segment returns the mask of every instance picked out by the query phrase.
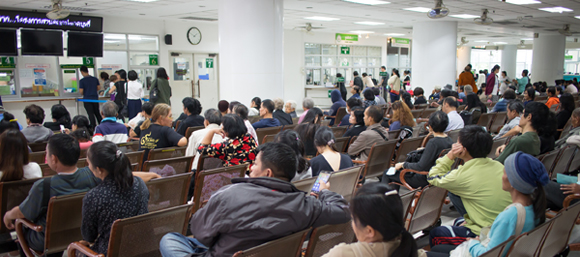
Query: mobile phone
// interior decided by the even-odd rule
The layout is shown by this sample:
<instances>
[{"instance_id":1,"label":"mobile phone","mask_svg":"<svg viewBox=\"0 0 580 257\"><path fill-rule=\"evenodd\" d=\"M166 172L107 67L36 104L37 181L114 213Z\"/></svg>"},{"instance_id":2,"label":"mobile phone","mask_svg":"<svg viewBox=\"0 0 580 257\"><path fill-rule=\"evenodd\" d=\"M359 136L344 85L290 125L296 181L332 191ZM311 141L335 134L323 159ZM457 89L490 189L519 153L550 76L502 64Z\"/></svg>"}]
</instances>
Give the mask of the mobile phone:
<instances>
[{"instance_id":1,"label":"mobile phone","mask_svg":"<svg viewBox=\"0 0 580 257\"><path fill-rule=\"evenodd\" d=\"M60 125L60 131L63 133L65 133L65 129L64 125Z\"/></svg>"},{"instance_id":2,"label":"mobile phone","mask_svg":"<svg viewBox=\"0 0 580 257\"><path fill-rule=\"evenodd\" d=\"M320 182L327 183L332 173L330 172L324 171L320 173L313 186L311 190L311 192L315 193L319 193L320 191Z\"/></svg>"}]
</instances>

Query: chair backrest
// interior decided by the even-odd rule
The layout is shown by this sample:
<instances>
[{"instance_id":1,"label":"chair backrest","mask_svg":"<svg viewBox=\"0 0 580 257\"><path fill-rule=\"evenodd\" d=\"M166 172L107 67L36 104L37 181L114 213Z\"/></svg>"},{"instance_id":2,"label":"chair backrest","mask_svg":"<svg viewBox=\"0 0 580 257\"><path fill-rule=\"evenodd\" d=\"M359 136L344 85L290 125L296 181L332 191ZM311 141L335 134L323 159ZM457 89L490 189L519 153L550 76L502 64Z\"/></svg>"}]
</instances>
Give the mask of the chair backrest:
<instances>
[{"instance_id":1,"label":"chair backrest","mask_svg":"<svg viewBox=\"0 0 580 257\"><path fill-rule=\"evenodd\" d=\"M441 210L447 194L447 192L445 189L433 186L428 186L423 189L419 194L415 207L410 210L410 214L411 214L407 229L411 234L421 231L435 224L439 219L441 214Z\"/></svg>"},{"instance_id":2,"label":"chair backrest","mask_svg":"<svg viewBox=\"0 0 580 257\"><path fill-rule=\"evenodd\" d=\"M118 148L125 153L136 151L138 151L138 150L140 146L139 141L130 141L132 142L118 143L117 146Z\"/></svg>"},{"instance_id":3,"label":"chair backrest","mask_svg":"<svg viewBox=\"0 0 580 257\"><path fill-rule=\"evenodd\" d=\"M546 234L550 228L552 224L553 219L538 226L531 231L523 233L515 239L508 252L508 256L538 256L537 253L541 245L544 240Z\"/></svg>"},{"instance_id":4,"label":"chair backrest","mask_svg":"<svg viewBox=\"0 0 580 257\"><path fill-rule=\"evenodd\" d=\"M484 127L488 130L486 131L490 131L490 127L494 117L495 113L482 113L479 118L477 125Z\"/></svg>"},{"instance_id":5,"label":"chair backrest","mask_svg":"<svg viewBox=\"0 0 580 257\"><path fill-rule=\"evenodd\" d=\"M546 236L539 253L541 257L547 256L551 257L556 256L565 249L568 244L569 238L576 221L580 213L580 203L576 203L562 211L553 219L553 223Z\"/></svg>"},{"instance_id":6,"label":"chair backrest","mask_svg":"<svg viewBox=\"0 0 580 257\"><path fill-rule=\"evenodd\" d=\"M415 119L420 118L421 118L421 115L423 111L423 109L413 109L415 110L411 110L411 112L413 116Z\"/></svg>"},{"instance_id":7,"label":"chair backrest","mask_svg":"<svg viewBox=\"0 0 580 257\"><path fill-rule=\"evenodd\" d=\"M292 182L296 188L302 191L306 192L310 192L317 178L317 176L313 177L305 179Z\"/></svg>"},{"instance_id":8,"label":"chair backrest","mask_svg":"<svg viewBox=\"0 0 580 257\"><path fill-rule=\"evenodd\" d=\"M262 118L258 115L254 115L256 116L248 116L248 121L253 124L254 123L260 120Z\"/></svg>"},{"instance_id":9,"label":"chair backrest","mask_svg":"<svg viewBox=\"0 0 580 257\"><path fill-rule=\"evenodd\" d=\"M177 128L178 130L180 123L183 121L181 120L177 120L175 123L175 125L174 130L177 131Z\"/></svg>"},{"instance_id":10,"label":"chair backrest","mask_svg":"<svg viewBox=\"0 0 580 257\"><path fill-rule=\"evenodd\" d=\"M506 122L507 118L507 112L500 112L496 113L494 118L489 128L489 132L494 133L498 133L502 126L504 126Z\"/></svg>"},{"instance_id":11,"label":"chair backrest","mask_svg":"<svg viewBox=\"0 0 580 257\"><path fill-rule=\"evenodd\" d=\"M363 177L375 177L382 176L382 173L389 168L395 148L397 141L395 140L390 140L385 142L375 143L371 149L365 167Z\"/></svg>"},{"instance_id":12,"label":"chair backrest","mask_svg":"<svg viewBox=\"0 0 580 257\"><path fill-rule=\"evenodd\" d=\"M216 168L223 167L223 162L221 159L212 157L206 155L202 155L198 160L196 170L199 171L207 170Z\"/></svg>"},{"instance_id":13,"label":"chair backrest","mask_svg":"<svg viewBox=\"0 0 580 257\"><path fill-rule=\"evenodd\" d=\"M551 174L560 154L560 149L557 149L550 152L544 154L542 160L541 160L545 167L549 175L550 174Z\"/></svg>"},{"instance_id":14,"label":"chair backrest","mask_svg":"<svg viewBox=\"0 0 580 257\"><path fill-rule=\"evenodd\" d=\"M79 168L83 168L88 166L87 158L82 158L84 159L79 159L77 162L76 167Z\"/></svg>"},{"instance_id":15,"label":"chair backrest","mask_svg":"<svg viewBox=\"0 0 580 257\"><path fill-rule=\"evenodd\" d=\"M185 204L188 201L187 196L192 174L192 172L186 173L168 177L150 180L146 185L149 191L149 197L148 208L149 212L155 211Z\"/></svg>"},{"instance_id":16,"label":"chair backrest","mask_svg":"<svg viewBox=\"0 0 580 257\"><path fill-rule=\"evenodd\" d=\"M415 150L420 147L424 139L424 137L419 137L417 138L410 138L403 140L403 141L399 147L396 154L395 161L396 163L403 162L405 161L408 153Z\"/></svg>"},{"instance_id":17,"label":"chair backrest","mask_svg":"<svg viewBox=\"0 0 580 257\"><path fill-rule=\"evenodd\" d=\"M515 236L512 236L507 239L507 240L493 248L481 255L479 256L482 257L497 257L506 256L502 253L506 252L506 247L507 245L512 243L515 238Z\"/></svg>"},{"instance_id":18,"label":"chair backrest","mask_svg":"<svg viewBox=\"0 0 580 257\"><path fill-rule=\"evenodd\" d=\"M282 126L280 126L276 127L260 128L256 129L256 134L258 138L259 142L258 142L259 144L263 144L263 140L266 135L274 135L280 132L282 128Z\"/></svg>"},{"instance_id":19,"label":"chair backrest","mask_svg":"<svg viewBox=\"0 0 580 257\"><path fill-rule=\"evenodd\" d=\"M193 157L189 156L182 157L172 158L162 160L146 161L143 165L143 170L151 172L157 170L162 170L169 167L168 166L172 167L176 174L180 174L185 173L191 171L192 161L193 163Z\"/></svg>"},{"instance_id":20,"label":"chair backrest","mask_svg":"<svg viewBox=\"0 0 580 257\"><path fill-rule=\"evenodd\" d=\"M436 112L438 110L435 108L428 108L424 109L420 116L420 118L424 118L428 119L432 113Z\"/></svg>"},{"instance_id":21,"label":"chair backrest","mask_svg":"<svg viewBox=\"0 0 580 257\"><path fill-rule=\"evenodd\" d=\"M38 151L40 152L35 152L29 153L29 156L28 161L30 162L34 162L40 164L41 164L45 163L46 152L44 151Z\"/></svg>"},{"instance_id":22,"label":"chair backrest","mask_svg":"<svg viewBox=\"0 0 580 257\"><path fill-rule=\"evenodd\" d=\"M135 151L126 153L125 154L129 159L133 169L133 171L139 171L143 162L144 155L144 151Z\"/></svg>"},{"instance_id":23,"label":"chair backrest","mask_svg":"<svg viewBox=\"0 0 580 257\"><path fill-rule=\"evenodd\" d=\"M335 125L338 126L338 125L342 120L347 113L346 111L346 107L340 107L337 111L337 112L335 116Z\"/></svg>"},{"instance_id":24,"label":"chair backrest","mask_svg":"<svg viewBox=\"0 0 580 257\"><path fill-rule=\"evenodd\" d=\"M344 153L346 153L348 144L350 138L348 137L337 137L335 141L335 146L339 152Z\"/></svg>"},{"instance_id":25,"label":"chair backrest","mask_svg":"<svg viewBox=\"0 0 580 257\"><path fill-rule=\"evenodd\" d=\"M296 118L292 118L292 121L294 125L298 125L299 117L294 117Z\"/></svg>"},{"instance_id":26,"label":"chair backrest","mask_svg":"<svg viewBox=\"0 0 580 257\"><path fill-rule=\"evenodd\" d=\"M86 149L82 149L80 152L79 158L81 159L83 158L87 158L87 156L88 148Z\"/></svg>"},{"instance_id":27,"label":"chair backrest","mask_svg":"<svg viewBox=\"0 0 580 257\"><path fill-rule=\"evenodd\" d=\"M191 135L194 131L200 130L206 128L203 126L197 126L193 127L188 127L185 134L186 139L190 140L189 139Z\"/></svg>"},{"instance_id":28,"label":"chair backrest","mask_svg":"<svg viewBox=\"0 0 580 257\"><path fill-rule=\"evenodd\" d=\"M492 148L490 152L487 156L488 157L493 159L496 158L496 155L495 155L497 148L501 146L502 145L506 144L508 138L506 137L502 138L500 138L493 141Z\"/></svg>"},{"instance_id":29,"label":"chair backrest","mask_svg":"<svg viewBox=\"0 0 580 257\"><path fill-rule=\"evenodd\" d=\"M326 120L322 120L321 122L321 126L327 126L327 128L330 124L330 121L332 120L327 119Z\"/></svg>"},{"instance_id":30,"label":"chair backrest","mask_svg":"<svg viewBox=\"0 0 580 257\"><path fill-rule=\"evenodd\" d=\"M147 160L151 161L160 160L178 157L182 157L185 156L186 148L188 147L169 147L171 148L166 148L154 149L150 150L149 153Z\"/></svg>"},{"instance_id":31,"label":"chair backrest","mask_svg":"<svg viewBox=\"0 0 580 257\"><path fill-rule=\"evenodd\" d=\"M577 148L575 153L574 156L570 162L569 167L567 172L570 172L576 170L580 168L580 148Z\"/></svg>"},{"instance_id":32,"label":"chair backrest","mask_svg":"<svg viewBox=\"0 0 580 257\"><path fill-rule=\"evenodd\" d=\"M277 135L266 135L262 141L262 144L269 143L269 142L273 142L276 136Z\"/></svg>"},{"instance_id":33,"label":"chair backrest","mask_svg":"<svg viewBox=\"0 0 580 257\"><path fill-rule=\"evenodd\" d=\"M553 104L552 106L551 104L550 111L556 112L559 108L560 104Z\"/></svg>"},{"instance_id":34,"label":"chair backrest","mask_svg":"<svg viewBox=\"0 0 580 257\"><path fill-rule=\"evenodd\" d=\"M338 138L343 136L346 131L348 127L346 126L342 126L338 127L332 127L331 129L333 133L335 138Z\"/></svg>"},{"instance_id":35,"label":"chair backrest","mask_svg":"<svg viewBox=\"0 0 580 257\"><path fill-rule=\"evenodd\" d=\"M47 142L35 142L37 143L32 143L28 144L32 152L39 152L44 151L46 150Z\"/></svg>"},{"instance_id":36,"label":"chair backrest","mask_svg":"<svg viewBox=\"0 0 580 257\"><path fill-rule=\"evenodd\" d=\"M183 205L153 212L125 219L117 220L112 224L107 257L139 257L143 256L152 257L160 257L159 247L159 243L164 235L171 232L176 232L181 234L185 234L187 227L191 205Z\"/></svg>"},{"instance_id":37,"label":"chair backrest","mask_svg":"<svg viewBox=\"0 0 580 257\"><path fill-rule=\"evenodd\" d=\"M428 104L417 104L419 105L414 105L414 109L418 110L421 109L425 109L430 105Z\"/></svg>"},{"instance_id":38,"label":"chair backrest","mask_svg":"<svg viewBox=\"0 0 580 257\"><path fill-rule=\"evenodd\" d=\"M399 135L401 131L400 129L398 130L390 131L389 129L388 134L388 139L391 140L397 140Z\"/></svg>"},{"instance_id":39,"label":"chair backrest","mask_svg":"<svg viewBox=\"0 0 580 257\"><path fill-rule=\"evenodd\" d=\"M454 142L457 142L458 140L459 135L460 131L460 129L456 130L449 131L448 134L447 132L449 138Z\"/></svg>"},{"instance_id":40,"label":"chair backrest","mask_svg":"<svg viewBox=\"0 0 580 257\"><path fill-rule=\"evenodd\" d=\"M311 229L307 229L279 239L271 241L249 249L241 251L236 252L232 257L269 257L273 256L280 257L299 257L302 251L302 246L307 236Z\"/></svg>"},{"instance_id":41,"label":"chair backrest","mask_svg":"<svg viewBox=\"0 0 580 257\"><path fill-rule=\"evenodd\" d=\"M5 213L13 208L13 207L18 206L26 199L32 186L39 178L31 179L17 181L5 182L0 182L0 190L1 194L0 203L0 215L4 218ZM5 226L4 221L0 226L0 234L3 234L9 231Z\"/></svg>"},{"instance_id":42,"label":"chair backrest","mask_svg":"<svg viewBox=\"0 0 580 257\"><path fill-rule=\"evenodd\" d=\"M310 237L306 251L305 257L318 257L328 253L330 249L337 245L341 243L346 243L348 244L354 242L356 237L352 228L351 222L341 224L333 225L325 225L320 227L314 228Z\"/></svg>"},{"instance_id":43,"label":"chair backrest","mask_svg":"<svg viewBox=\"0 0 580 257\"><path fill-rule=\"evenodd\" d=\"M561 139L562 138L567 135L572 128L572 119L570 118L565 125L562 130L559 138Z\"/></svg>"},{"instance_id":44,"label":"chair backrest","mask_svg":"<svg viewBox=\"0 0 580 257\"><path fill-rule=\"evenodd\" d=\"M47 254L64 251L70 243L84 239L81 234L82 214L82 200L86 193L81 193L79 194L58 196L52 197L49 202L46 221L45 236L45 253Z\"/></svg>"},{"instance_id":45,"label":"chair backrest","mask_svg":"<svg viewBox=\"0 0 580 257\"><path fill-rule=\"evenodd\" d=\"M337 193L343 196L344 199L349 202L353 196L356 190L356 186L357 186L360 175L364 166L362 165L353 167L337 171L332 174L329 180L330 184L330 191Z\"/></svg>"},{"instance_id":46,"label":"chair backrest","mask_svg":"<svg viewBox=\"0 0 580 257\"><path fill-rule=\"evenodd\" d=\"M299 125L297 124L294 124L290 125L285 125L283 126L282 131L285 130L293 130Z\"/></svg>"},{"instance_id":47,"label":"chair backrest","mask_svg":"<svg viewBox=\"0 0 580 257\"><path fill-rule=\"evenodd\" d=\"M246 164L244 165L240 165L227 167L223 167L209 170L205 170L201 172L196 172L196 175L194 191L194 203L193 212L197 211L201 207L204 202L210 198L212 194L224 186L231 184L231 178L243 178L248 165Z\"/></svg>"},{"instance_id":48,"label":"chair backrest","mask_svg":"<svg viewBox=\"0 0 580 257\"><path fill-rule=\"evenodd\" d=\"M49 166L49 165L45 163L42 163L38 165L40 166L43 176L43 177L54 176L52 175L57 175L57 172L52 170Z\"/></svg>"},{"instance_id":49,"label":"chair backrest","mask_svg":"<svg viewBox=\"0 0 580 257\"><path fill-rule=\"evenodd\" d=\"M577 147L576 145L569 145L560 150L560 156L559 156L557 161L554 165L554 167L551 173L550 174L552 179L555 179L558 173L564 173L568 172L568 171L570 164L574 157Z\"/></svg>"},{"instance_id":50,"label":"chair backrest","mask_svg":"<svg viewBox=\"0 0 580 257\"><path fill-rule=\"evenodd\" d=\"M415 190L407 192L400 196L402 202L403 210L403 216L405 220L408 215L408 212L411 206L417 192L419 192L420 189L415 189Z\"/></svg>"}]
</instances>

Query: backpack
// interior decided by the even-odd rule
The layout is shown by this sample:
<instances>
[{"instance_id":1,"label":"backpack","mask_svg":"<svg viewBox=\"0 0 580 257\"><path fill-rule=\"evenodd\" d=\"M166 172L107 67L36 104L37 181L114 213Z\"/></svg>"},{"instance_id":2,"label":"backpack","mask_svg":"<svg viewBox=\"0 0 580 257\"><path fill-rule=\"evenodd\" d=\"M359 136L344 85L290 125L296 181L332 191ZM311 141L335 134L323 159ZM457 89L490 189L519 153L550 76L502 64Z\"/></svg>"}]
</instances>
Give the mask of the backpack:
<instances>
[{"instance_id":1,"label":"backpack","mask_svg":"<svg viewBox=\"0 0 580 257\"><path fill-rule=\"evenodd\" d=\"M150 92L150 96L149 99L151 103L154 103L158 101L160 92L157 86L157 80L155 80L155 82L151 88Z\"/></svg>"}]
</instances>

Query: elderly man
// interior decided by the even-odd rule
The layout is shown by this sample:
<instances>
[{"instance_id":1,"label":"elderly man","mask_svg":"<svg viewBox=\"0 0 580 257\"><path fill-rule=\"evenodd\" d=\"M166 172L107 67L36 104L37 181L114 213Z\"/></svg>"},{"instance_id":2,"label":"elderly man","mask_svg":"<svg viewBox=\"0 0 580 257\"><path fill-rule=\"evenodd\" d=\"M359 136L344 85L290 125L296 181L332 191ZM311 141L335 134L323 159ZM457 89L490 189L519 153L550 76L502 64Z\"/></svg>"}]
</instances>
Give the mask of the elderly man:
<instances>
[{"instance_id":1,"label":"elderly man","mask_svg":"<svg viewBox=\"0 0 580 257\"><path fill-rule=\"evenodd\" d=\"M118 105L111 101L107 101L106 103L101 106L101 115L104 117L99 125L95 129L95 133L92 140L94 142L106 141L110 141L114 143L122 143L127 142L128 137L127 133L127 129L123 123L117 123Z\"/></svg>"},{"instance_id":2,"label":"elderly man","mask_svg":"<svg viewBox=\"0 0 580 257\"><path fill-rule=\"evenodd\" d=\"M304 111L300 117L298 122L299 124L302 122L308 111L310 109L314 107L314 102L310 97L309 99L308 97L303 100L303 109Z\"/></svg>"},{"instance_id":3,"label":"elderly man","mask_svg":"<svg viewBox=\"0 0 580 257\"><path fill-rule=\"evenodd\" d=\"M296 110L297 104L296 102L292 100L287 100L285 104L285 112L289 114L292 118L296 118L297 117Z\"/></svg>"}]
</instances>

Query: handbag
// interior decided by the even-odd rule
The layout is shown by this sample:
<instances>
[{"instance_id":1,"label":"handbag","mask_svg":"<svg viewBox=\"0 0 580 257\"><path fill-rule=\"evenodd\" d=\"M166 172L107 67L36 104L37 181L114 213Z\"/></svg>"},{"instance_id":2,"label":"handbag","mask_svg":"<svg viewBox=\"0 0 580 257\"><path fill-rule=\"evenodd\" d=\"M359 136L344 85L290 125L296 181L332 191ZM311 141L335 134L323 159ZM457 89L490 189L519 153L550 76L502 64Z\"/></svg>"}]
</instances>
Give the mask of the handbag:
<instances>
[{"instance_id":1,"label":"handbag","mask_svg":"<svg viewBox=\"0 0 580 257\"><path fill-rule=\"evenodd\" d=\"M128 107L128 103L127 90L128 90L127 86L127 82L125 82L125 100L123 104L123 106L120 111L120 114L124 117L128 117L129 115Z\"/></svg>"},{"instance_id":2,"label":"handbag","mask_svg":"<svg viewBox=\"0 0 580 257\"><path fill-rule=\"evenodd\" d=\"M419 149L421 150L414 150L408 153L406 158L405 162L411 163L415 163L419 162L421 158L424 151L424 149Z\"/></svg>"},{"instance_id":3,"label":"handbag","mask_svg":"<svg viewBox=\"0 0 580 257\"><path fill-rule=\"evenodd\" d=\"M159 90L157 86L157 80L156 78L155 82L152 87L150 91L150 95L149 98L150 102L154 103L158 101L159 97Z\"/></svg>"}]
</instances>

